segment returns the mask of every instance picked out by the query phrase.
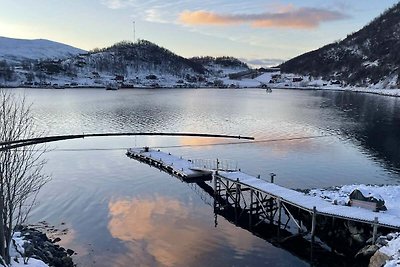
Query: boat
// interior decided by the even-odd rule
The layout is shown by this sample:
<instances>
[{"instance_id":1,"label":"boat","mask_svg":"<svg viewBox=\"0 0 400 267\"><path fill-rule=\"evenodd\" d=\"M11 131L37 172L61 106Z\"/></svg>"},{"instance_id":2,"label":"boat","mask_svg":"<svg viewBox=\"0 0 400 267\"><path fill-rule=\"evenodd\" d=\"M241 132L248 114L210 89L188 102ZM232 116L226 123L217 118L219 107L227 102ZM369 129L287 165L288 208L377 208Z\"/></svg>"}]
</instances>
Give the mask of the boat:
<instances>
[{"instance_id":1,"label":"boat","mask_svg":"<svg viewBox=\"0 0 400 267\"><path fill-rule=\"evenodd\" d=\"M114 91L119 89L119 88L118 84L114 83L108 83L106 86L106 90L114 90Z\"/></svg>"},{"instance_id":2,"label":"boat","mask_svg":"<svg viewBox=\"0 0 400 267\"><path fill-rule=\"evenodd\" d=\"M270 87L266 84L265 83L261 83L261 88L265 88L267 93L271 93L272 91L271 87Z\"/></svg>"}]
</instances>

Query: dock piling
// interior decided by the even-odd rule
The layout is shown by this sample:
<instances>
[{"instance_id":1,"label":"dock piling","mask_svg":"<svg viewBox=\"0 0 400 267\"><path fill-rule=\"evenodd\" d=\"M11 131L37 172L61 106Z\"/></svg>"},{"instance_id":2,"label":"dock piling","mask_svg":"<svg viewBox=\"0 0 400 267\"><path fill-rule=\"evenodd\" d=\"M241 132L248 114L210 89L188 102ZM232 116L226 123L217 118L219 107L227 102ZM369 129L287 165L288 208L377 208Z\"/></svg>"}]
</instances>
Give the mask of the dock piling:
<instances>
[{"instance_id":1,"label":"dock piling","mask_svg":"<svg viewBox=\"0 0 400 267\"><path fill-rule=\"evenodd\" d=\"M377 231L379 220L378 222L378 217L376 217L374 218L373 229L373 233L372 240L373 238L373 243L374 245L377 239Z\"/></svg>"},{"instance_id":2,"label":"dock piling","mask_svg":"<svg viewBox=\"0 0 400 267\"><path fill-rule=\"evenodd\" d=\"M316 220L317 211L315 206L313 208L312 217L312 221L311 234L311 238L313 244L315 240L315 234L317 221Z\"/></svg>"},{"instance_id":3,"label":"dock piling","mask_svg":"<svg viewBox=\"0 0 400 267\"><path fill-rule=\"evenodd\" d=\"M271 181L271 183L274 183L274 177L277 175L274 173L270 173Z\"/></svg>"}]
</instances>

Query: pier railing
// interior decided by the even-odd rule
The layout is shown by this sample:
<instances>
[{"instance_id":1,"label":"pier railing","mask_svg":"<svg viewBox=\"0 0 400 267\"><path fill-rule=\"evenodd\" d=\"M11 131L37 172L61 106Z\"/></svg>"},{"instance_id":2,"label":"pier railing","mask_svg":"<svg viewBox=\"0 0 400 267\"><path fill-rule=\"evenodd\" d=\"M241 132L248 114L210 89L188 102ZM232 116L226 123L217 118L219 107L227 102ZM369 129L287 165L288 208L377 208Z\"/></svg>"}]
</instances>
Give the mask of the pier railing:
<instances>
[{"instance_id":1,"label":"pier railing","mask_svg":"<svg viewBox=\"0 0 400 267\"><path fill-rule=\"evenodd\" d=\"M226 159L220 160L222 159L192 159L191 162L192 160L193 167L206 170L210 170L231 171L236 171L238 170L238 166L237 161Z\"/></svg>"}]
</instances>

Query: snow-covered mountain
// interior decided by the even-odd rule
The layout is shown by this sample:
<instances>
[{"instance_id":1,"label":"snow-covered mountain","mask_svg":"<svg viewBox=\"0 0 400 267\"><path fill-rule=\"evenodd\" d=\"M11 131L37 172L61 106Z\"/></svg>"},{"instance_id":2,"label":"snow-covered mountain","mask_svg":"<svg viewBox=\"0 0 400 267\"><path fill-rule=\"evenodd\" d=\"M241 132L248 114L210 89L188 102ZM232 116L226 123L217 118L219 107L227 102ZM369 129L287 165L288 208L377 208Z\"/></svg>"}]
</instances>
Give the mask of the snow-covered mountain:
<instances>
[{"instance_id":1,"label":"snow-covered mountain","mask_svg":"<svg viewBox=\"0 0 400 267\"><path fill-rule=\"evenodd\" d=\"M368 25L356 32L347 36L344 40L327 45L317 50L306 53L284 63L280 66L282 71L317 77L321 77L326 80L336 80L340 81L344 84L359 86L373 86L381 88L391 88L400 86L399 72L400 60L400 3L398 3L368 24Z\"/></svg>"},{"instance_id":2,"label":"snow-covered mountain","mask_svg":"<svg viewBox=\"0 0 400 267\"><path fill-rule=\"evenodd\" d=\"M0 60L5 60L12 63L17 63L27 59L33 60L50 58L51 59L61 59L76 55L81 53L85 53L86 51L64 44L48 40L42 39L31 40L21 39L17 39L4 37L0 37Z\"/></svg>"}]
</instances>

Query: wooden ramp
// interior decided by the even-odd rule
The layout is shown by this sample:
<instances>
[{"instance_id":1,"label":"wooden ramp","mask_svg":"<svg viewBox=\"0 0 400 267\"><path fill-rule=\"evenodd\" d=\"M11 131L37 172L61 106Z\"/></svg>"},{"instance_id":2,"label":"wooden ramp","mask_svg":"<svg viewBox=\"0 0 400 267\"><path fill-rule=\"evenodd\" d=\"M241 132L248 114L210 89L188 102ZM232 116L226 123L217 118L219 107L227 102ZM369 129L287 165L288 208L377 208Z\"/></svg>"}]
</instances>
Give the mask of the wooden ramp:
<instances>
[{"instance_id":1,"label":"wooden ramp","mask_svg":"<svg viewBox=\"0 0 400 267\"><path fill-rule=\"evenodd\" d=\"M212 180L212 171L202 168L195 166L191 160L184 159L181 157L177 157L168 153L161 152L160 150L153 150L147 147L143 148L130 148L127 152L127 156L129 157L157 168L165 172L175 176L187 182L193 181L204 180Z\"/></svg>"}]
</instances>

